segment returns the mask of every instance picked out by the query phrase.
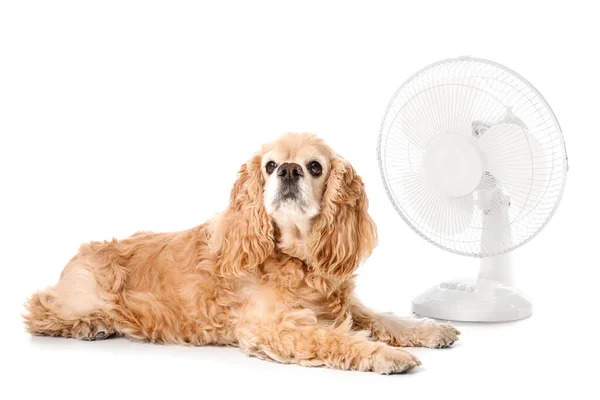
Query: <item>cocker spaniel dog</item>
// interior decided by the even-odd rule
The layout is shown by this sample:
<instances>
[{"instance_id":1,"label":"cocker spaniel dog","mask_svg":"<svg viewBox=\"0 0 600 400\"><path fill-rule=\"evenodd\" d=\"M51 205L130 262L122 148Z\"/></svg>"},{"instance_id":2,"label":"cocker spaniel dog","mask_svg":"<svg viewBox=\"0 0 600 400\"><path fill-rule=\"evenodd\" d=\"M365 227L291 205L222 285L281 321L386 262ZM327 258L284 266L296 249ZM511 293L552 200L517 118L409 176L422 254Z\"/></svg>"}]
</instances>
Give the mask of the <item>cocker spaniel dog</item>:
<instances>
[{"instance_id":1,"label":"cocker spaniel dog","mask_svg":"<svg viewBox=\"0 0 600 400\"><path fill-rule=\"evenodd\" d=\"M126 239L84 244L63 270L59 281L55 286L34 294L27 302L25 320L29 332L38 335L61 336L87 340L104 339L114 334L135 340L194 345L237 345L245 354L278 362L349 370L372 371L384 374L407 371L420 364L419 360L401 347L422 346L433 348L448 347L457 340L459 332L450 325L427 320L405 319L375 312L364 306L353 293L355 270L370 254L376 244L376 226L367 211L368 203L363 183L351 165L313 134L286 134L278 140L265 146L241 167L226 210L208 222L189 230L172 233L139 232Z\"/></svg>"}]
</instances>

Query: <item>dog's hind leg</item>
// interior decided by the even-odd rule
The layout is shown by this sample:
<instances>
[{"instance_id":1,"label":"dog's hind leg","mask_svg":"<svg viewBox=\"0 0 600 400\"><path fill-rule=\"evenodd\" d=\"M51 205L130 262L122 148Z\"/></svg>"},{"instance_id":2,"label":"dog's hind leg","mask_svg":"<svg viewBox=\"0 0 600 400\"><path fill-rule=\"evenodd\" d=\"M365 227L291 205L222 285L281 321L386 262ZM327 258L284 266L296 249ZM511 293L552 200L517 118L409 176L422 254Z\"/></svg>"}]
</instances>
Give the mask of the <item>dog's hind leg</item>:
<instances>
[{"instance_id":1,"label":"dog's hind leg","mask_svg":"<svg viewBox=\"0 0 600 400\"><path fill-rule=\"evenodd\" d=\"M109 313L111 308L108 294L103 291L96 282L96 277L93 271L93 265L80 258L76 257L66 267L59 281L55 286L36 293L28 300L25 306L28 312L24 317L27 330L34 335L59 336L88 340L104 339L116 332L115 325Z\"/></svg>"},{"instance_id":2,"label":"dog's hind leg","mask_svg":"<svg viewBox=\"0 0 600 400\"><path fill-rule=\"evenodd\" d=\"M62 315L54 309L47 299L46 293L42 292L33 295L26 304L28 314L24 316L27 330L34 335L53 336L59 336L87 340L97 340L104 339L116 333L113 321L109 314L103 311L95 311L85 316L79 317L70 317Z\"/></svg>"}]
</instances>

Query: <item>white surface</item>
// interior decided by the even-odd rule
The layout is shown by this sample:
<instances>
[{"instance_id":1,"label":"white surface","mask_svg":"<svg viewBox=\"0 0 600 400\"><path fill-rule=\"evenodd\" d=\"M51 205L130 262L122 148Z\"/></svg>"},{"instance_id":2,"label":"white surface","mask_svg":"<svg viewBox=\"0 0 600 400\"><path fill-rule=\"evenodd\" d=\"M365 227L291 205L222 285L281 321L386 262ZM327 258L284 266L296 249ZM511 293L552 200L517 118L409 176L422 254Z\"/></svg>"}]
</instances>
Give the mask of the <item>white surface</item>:
<instances>
[{"instance_id":1,"label":"white surface","mask_svg":"<svg viewBox=\"0 0 600 400\"><path fill-rule=\"evenodd\" d=\"M600 140L597 130L600 59L595 47L600 31L593 8L574 0L558 8L547 2L440 2L333 4L302 2L297 5L220 2L216 9L189 3L169 3L109 1L96 3L58 2L2 2L0 6L0 290L2 379L0 398L221 398L420 398L501 399L540 398L597 398L599 264L595 255L598 244L598 150ZM379 227L380 245L359 272L358 292L363 301L378 309L408 316L412 297L439 281L476 274L479 261L447 253L417 236L400 218L388 200L379 175L375 151L379 126L386 104L396 88L417 69L439 59L469 54L502 62L526 77L543 93L561 122L572 165L562 203L548 227L526 246L513 252L517 282L535 304L533 317L509 324L457 324L464 335L454 348L447 350L414 349L424 366L409 375L387 376L287 366L246 358L235 349L154 346L118 340L90 343L27 336L19 317L24 299L36 289L56 281L62 268L82 241L126 236L137 230L171 231L198 224L225 206L237 169L261 143L287 130L317 132L354 164L366 183L373 216Z\"/></svg>"}]
</instances>

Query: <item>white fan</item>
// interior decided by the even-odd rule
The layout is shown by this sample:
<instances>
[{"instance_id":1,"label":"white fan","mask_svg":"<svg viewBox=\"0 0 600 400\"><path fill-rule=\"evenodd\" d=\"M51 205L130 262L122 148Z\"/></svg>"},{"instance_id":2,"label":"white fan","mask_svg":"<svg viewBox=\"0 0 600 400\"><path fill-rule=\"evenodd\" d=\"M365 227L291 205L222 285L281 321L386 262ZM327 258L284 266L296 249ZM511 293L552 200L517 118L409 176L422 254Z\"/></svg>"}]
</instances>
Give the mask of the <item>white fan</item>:
<instances>
[{"instance_id":1,"label":"white fan","mask_svg":"<svg viewBox=\"0 0 600 400\"><path fill-rule=\"evenodd\" d=\"M529 241L545 226L557 208L563 192L568 167L566 151L560 127L551 109L538 91L526 80L511 70L494 62L466 57L437 62L416 73L399 88L388 105L381 127L378 150L381 174L389 197L398 212L416 233L441 248L459 254L482 258L478 280L442 282L413 300L413 312L423 316L456 321L507 321L525 318L531 314L531 302L513 286L509 252Z\"/></svg>"}]
</instances>

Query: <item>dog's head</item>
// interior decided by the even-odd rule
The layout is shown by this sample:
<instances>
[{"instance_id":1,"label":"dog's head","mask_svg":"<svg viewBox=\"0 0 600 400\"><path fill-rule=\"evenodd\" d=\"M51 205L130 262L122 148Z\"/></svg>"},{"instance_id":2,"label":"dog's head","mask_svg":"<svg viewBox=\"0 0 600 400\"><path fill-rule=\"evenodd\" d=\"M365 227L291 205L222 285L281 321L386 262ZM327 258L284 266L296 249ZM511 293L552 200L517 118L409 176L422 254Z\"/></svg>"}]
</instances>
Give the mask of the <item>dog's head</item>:
<instances>
[{"instance_id":1,"label":"dog's head","mask_svg":"<svg viewBox=\"0 0 600 400\"><path fill-rule=\"evenodd\" d=\"M238 275L259 266L272 252L279 251L301 259L317 274L336 279L340 279L351 275L361 261L368 257L376 243L376 228L367 211L368 203L362 180L348 162L336 154L319 138L311 134L298 134L288 133L276 141L263 146L262 150L241 167L238 178L232 190L228 209L218 220L211 239L211 246L217 254L217 265L221 273Z\"/></svg>"}]
</instances>

